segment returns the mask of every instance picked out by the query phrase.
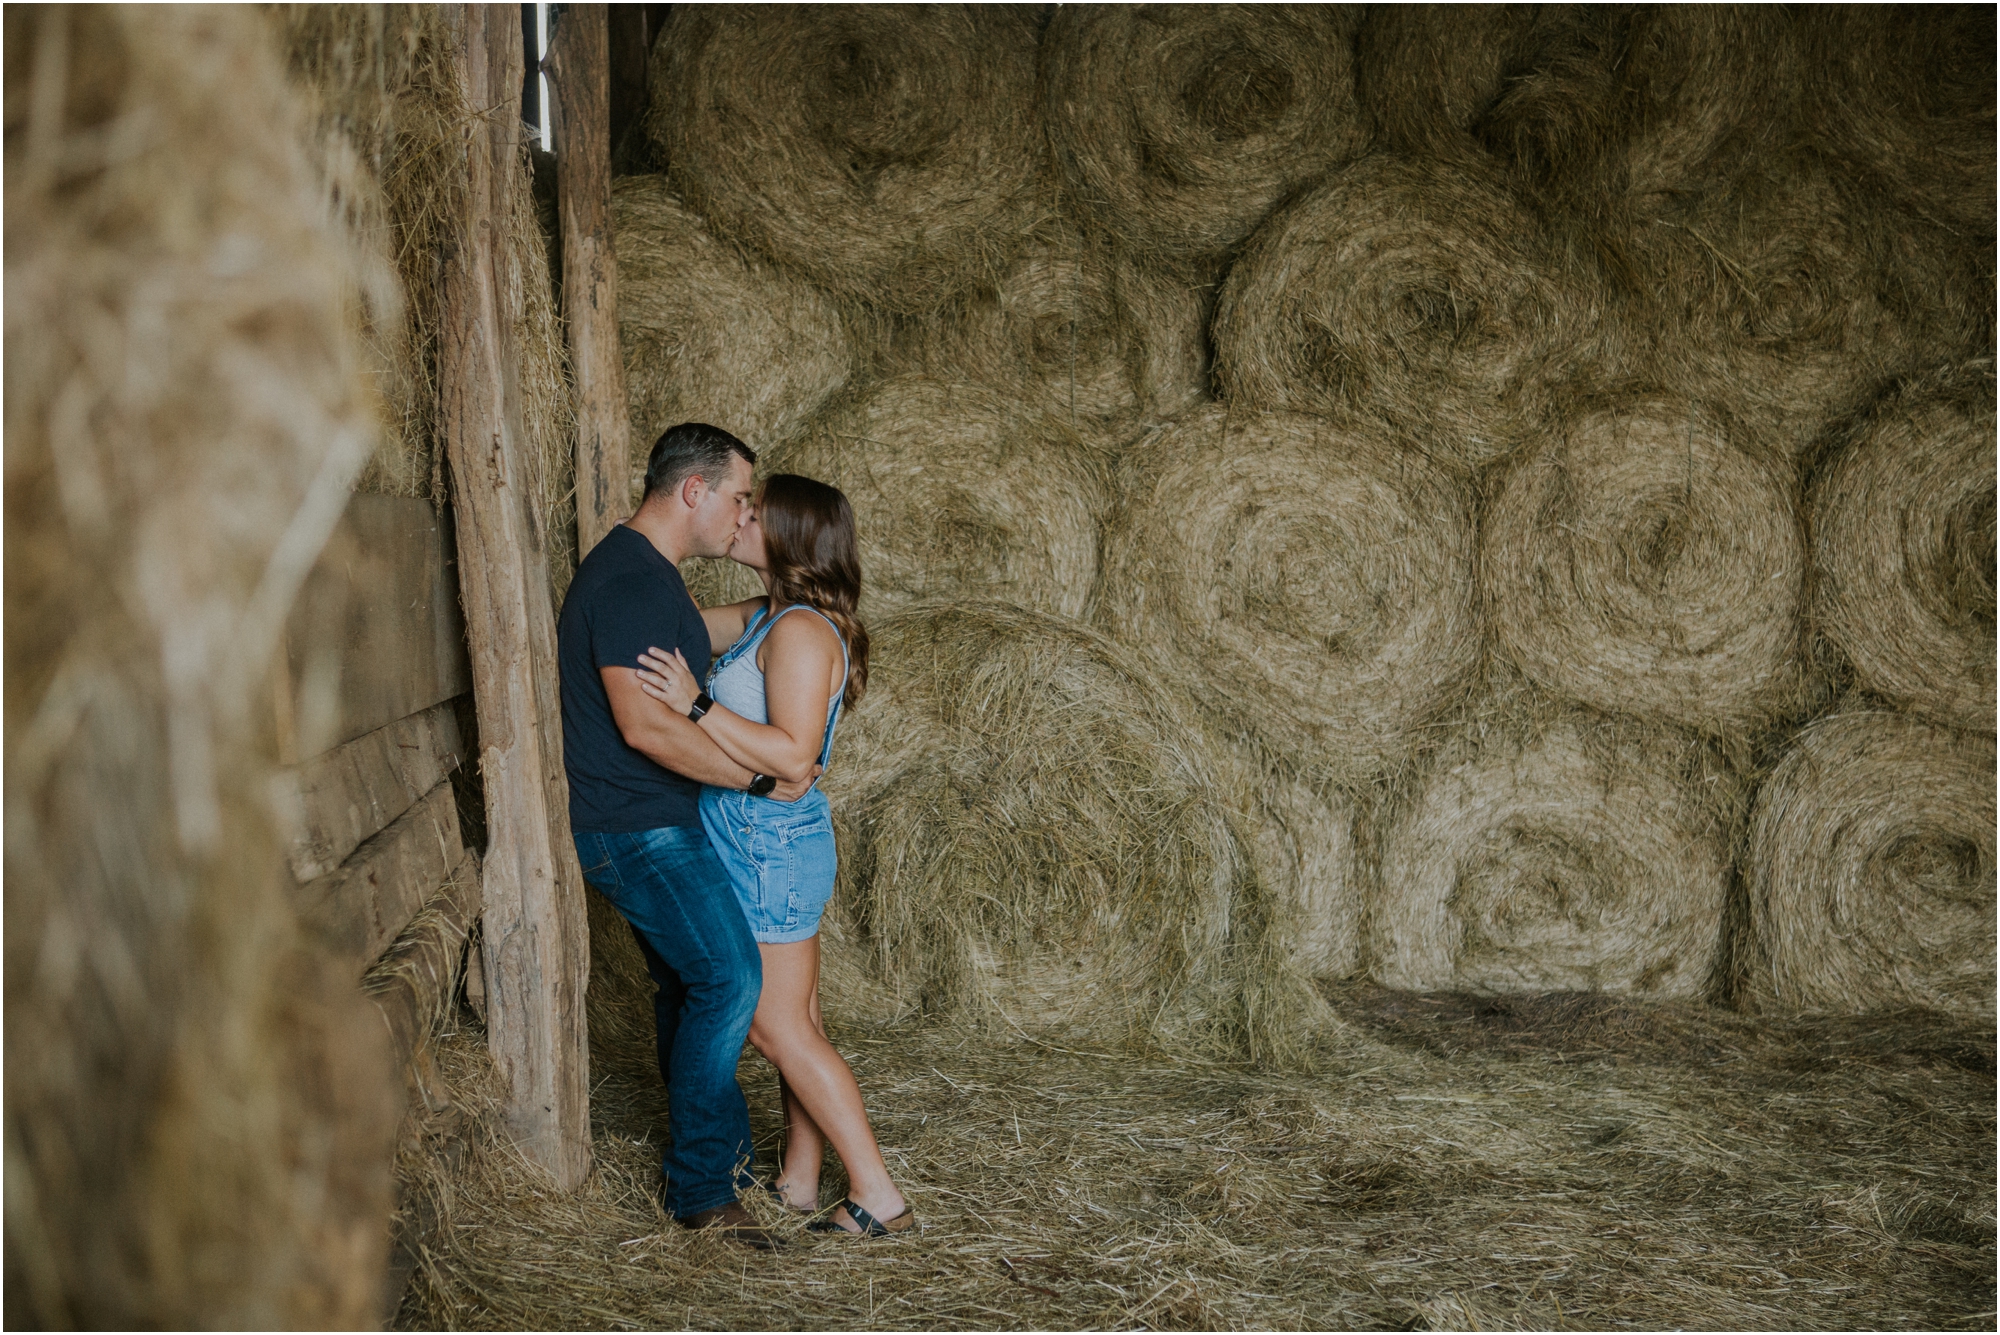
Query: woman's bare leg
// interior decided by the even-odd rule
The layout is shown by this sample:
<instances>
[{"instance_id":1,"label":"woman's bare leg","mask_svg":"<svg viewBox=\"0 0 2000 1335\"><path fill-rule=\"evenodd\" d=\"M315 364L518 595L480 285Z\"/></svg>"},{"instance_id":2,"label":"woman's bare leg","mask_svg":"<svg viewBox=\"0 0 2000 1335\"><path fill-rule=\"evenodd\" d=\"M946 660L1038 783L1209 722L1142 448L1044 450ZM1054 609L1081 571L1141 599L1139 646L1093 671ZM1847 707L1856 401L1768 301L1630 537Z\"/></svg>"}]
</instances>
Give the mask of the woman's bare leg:
<instances>
[{"instance_id":1,"label":"woman's bare leg","mask_svg":"<svg viewBox=\"0 0 2000 1335\"><path fill-rule=\"evenodd\" d=\"M749 1036L757 1050L779 1068L787 1098L788 1150L780 1187L788 1200L805 1197L804 1170L809 1162L814 1171L810 1184L816 1193L818 1156L811 1143L831 1143L849 1173L851 1198L879 1220L893 1219L906 1211L906 1202L888 1174L867 1117L859 1088L848 1066L824 1036L817 1011L819 940L816 936L800 943L760 944L764 970L763 988ZM805 1155L794 1169L793 1144ZM847 1225L843 1212L836 1212L836 1221Z\"/></svg>"},{"instance_id":2,"label":"woman's bare leg","mask_svg":"<svg viewBox=\"0 0 2000 1335\"><path fill-rule=\"evenodd\" d=\"M774 1184L783 1203L792 1209L809 1210L817 1208L819 1182L825 1145L824 1134L803 1107L780 1072L780 1091L784 1117L785 1143L779 1174Z\"/></svg>"}]
</instances>

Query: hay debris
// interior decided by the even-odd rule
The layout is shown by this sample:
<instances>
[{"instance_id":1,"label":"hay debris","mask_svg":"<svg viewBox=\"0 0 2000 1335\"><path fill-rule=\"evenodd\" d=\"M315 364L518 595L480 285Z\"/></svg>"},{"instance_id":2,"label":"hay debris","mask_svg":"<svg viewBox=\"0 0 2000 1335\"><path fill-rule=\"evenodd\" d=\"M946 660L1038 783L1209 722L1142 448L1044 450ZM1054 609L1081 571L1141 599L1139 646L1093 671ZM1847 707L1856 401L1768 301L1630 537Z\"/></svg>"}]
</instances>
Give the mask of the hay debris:
<instances>
[{"instance_id":1,"label":"hay debris","mask_svg":"<svg viewBox=\"0 0 2000 1335\"><path fill-rule=\"evenodd\" d=\"M864 615L878 616L918 600L955 597L993 598L1076 618L1085 612L1095 576L1108 481L1099 457L1052 418L1027 414L994 389L906 374L872 387L830 408L800 440L768 457L765 471L799 473L840 487L854 506L861 543Z\"/></svg>"},{"instance_id":2,"label":"hay debris","mask_svg":"<svg viewBox=\"0 0 2000 1335\"><path fill-rule=\"evenodd\" d=\"M302 935L287 897L286 835L271 804L276 758L266 701L286 613L371 452L378 413L353 318L380 272L334 211L265 17L248 7L53 6L6 11L6 1270L7 1324L25 1327L353 1327L375 1320L385 1254L396 1097L378 1015Z\"/></svg>"},{"instance_id":3,"label":"hay debris","mask_svg":"<svg viewBox=\"0 0 2000 1335\"><path fill-rule=\"evenodd\" d=\"M1809 498L1815 574L1813 618L1816 628L1852 662L1860 685L1885 699L1941 722L1991 731L1995 722L1995 554L1994 378L1990 361L1921 376L1885 398L1845 433L1815 481Z\"/></svg>"},{"instance_id":4,"label":"hay debris","mask_svg":"<svg viewBox=\"0 0 2000 1335\"><path fill-rule=\"evenodd\" d=\"M1745 866L1757 932L1770 969L1759 990L1788 1006L1847 1012L1923 1006L1992 1021L1995 997L1995 747L1991 733L1962 732L1883 711L1851 710L1817 721L1802 733L1758 792Z\"/></svg>"},{"instance_id":5,"label":"hay debris","mask_svg":"<svg viewBox=\"0 0 2000 1335\"><path fill-rule=\"evenodd\" d=\"M1366 150L1369 132L1354 99L1352 61L1359 6L1157 6L1073 5L1057 9L1044 40L1041 75L1043 113L1051 144L1076 206L1097 230L1164 266L1223 255L1237 247L1290 193Z\"/></svg>"},{"instance_id":6,"label":"hay debris","mask_svg":"<svg viewBox=\"0 0 2000 1335\"><path fill-rule=\"evenodd\" d=\"M1540 448L1522 456L1498 482L1483 524L1480 577L1499 653L1534 682L1595 707L1718 733L1753 729L1800 705L1805 686L1801 626L1807 559L1789 471L1737 448L1730 423L1695 405L1661 396L1616 395L1588 407Z\"/></svg>"},{"instance_id":7,"label":"hay debris","mask_svg":"<svg viewBox=\"0 0 2000 1335\"><path fill-rule=\"evenodd\" d=\"M597 1175L575 1196L552 1192L500 1143L486 1140L451 1179L453 1211L396 1323L400 1328L655 1327L710 1329L1371 1328L1449 1322L1453 1328L1983 1328L1992 1304L1992 1030L1927 1015L1756 1023L1702 1006L1580 998L1421 996L1351 988L1335 998L1357 1029L1402 1012L1329 1072L1308 1075L993 1041L956 1027L855 1028L828 999L833 1040L853 1064L896 1177L917 1205L922 1231L894 1246L858 1246L777 1221L794 1245L753 1258L674 1228L648 1199L666 1118L649 1036L631 1053L594 1047ZM779 1136L775 1079L755 1057L743 1068L755 1133L767 1164Z\"/></svg>"},{"instance_id":8,"label":"hay debris","mask_svg":"<svg viewBox=\"0 0 2000 1335\"><path fill-rule=\"evenodd\" d=\"M1288 208L1259 233L1231 272L1223 293L1214 330L1218 381L1224 398L1248 408L1335 413L1361 410L1394 425L1430 457L1470 470L1503 456L1537 432L1548 410L1549 391L1573 372L1574 351L1591 337L1601 316L1592 284L1571 282L1556 261L1537 222L1521 209L1498 180L1472 166L1372 156L1340 171Z\"/></svg>"},{"instance_id":9,"label":"hay debris","mask_svg":"<svg viewBox=\"0 0 2000 1335\"><path fill-rule=\"evenodd\" d=\"M1723 910L1731 874L1725 778L1702 746L1672 731L1549 708L1488 703L1474 708L1432 757L1423 777L1383 820L1378 880L1369 897L1368 948L1370 976L1383 986L1420 991L1537 992L1556 990L1625 993L1660 999L1700 999L1709 996L1721 955Z\"/></svg>"},{"instance_id":10,"label":"hay debris","mask_svg":"<svg viewBox=\"0 0 2000 1335\"><path fill-rule=\"evenodd\" d=\"M620 330L630 411L636 497L652 442L668 427L687 421L709 422L730 431L760 452L781 445L795 435L827 399L849 382L854 355L838 309L824 293L715 237L675 198L663 176L622 176L613 183L612 219L617 243Z\"/></svg>"},{"instance_id":11,"label":"hay debris","mask_svg":"<svg viewBox=\"0 0 2000 1335\"><path fill-rule=\"evenodd\" d=\"M1107 540L1103 600L1106 622L1169 682L1191 694L1229 732L1246 737L1270 761L1289 766L1316 788L1363 781L1407 750L1409 732L1445 703L1480 651L1472 581L1472 524L1467 499L1452 481L1377 425L1278 413L1244 413L1211 404L1138 442L1120 464L1127 496Z\"/></svg>"},{"instance_id":12,"label":"hay debris","mask_svg":"<svg viewBox=\"0 0 2000 1335\"><path fill-rule=\"evenodd\" d=\"M655 47L648 125L682 197L724 238L742 240L846 297L893 310L928 311L983 272L997 271L1035 221L1043 152L1034 95L1037 26L1028 11L1006 6L690 6L676 11Z\"/></svg>"},{"instance_id":13,"label":"hay debris","mask_svg":"<svg viewBox=\"0 0 2000 1335\"><path fill-rule=\"evenodd\" d=\"M876 659L868 700L850 716L826 779L842 847L838 913L872 973L920 1013L978 1019L1004 1031L1064 1027L1112 1042L1171 1043L1177 1050L1276 1053L1310 1020L1310 995L1275 950L1257 883L1186 718L1126 662L1118 646L1083 625L994 603L921 607L873 627Z\"/></svg>"}]
</instances>

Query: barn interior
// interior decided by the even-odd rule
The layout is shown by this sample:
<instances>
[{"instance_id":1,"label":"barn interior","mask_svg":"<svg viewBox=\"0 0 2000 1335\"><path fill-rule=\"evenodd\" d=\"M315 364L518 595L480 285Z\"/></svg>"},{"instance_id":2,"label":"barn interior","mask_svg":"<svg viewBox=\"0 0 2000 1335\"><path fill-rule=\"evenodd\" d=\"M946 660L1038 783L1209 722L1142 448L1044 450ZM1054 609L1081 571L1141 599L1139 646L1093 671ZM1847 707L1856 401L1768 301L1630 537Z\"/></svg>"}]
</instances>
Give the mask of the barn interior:
<instances>
[{"instance_id":1,"label":"barn interior","mask_svg":"<svg viewBox=\"0 0 2000 1335\"><path fill-rule=\"evenodd\" d=\"M1991 1329L1995 1311L1995 25L1991 6L266 5L6 7L5 1321L9 1327ZM922 1231L888 1244L820 1236L752 1201L788 1244L768 1257L674 1227L655 1197L666 1118L645 967L621 920L580 878L565 805L552 627L577 561L632 508L649 445L686 420L724 425L779 471L838 484L858 513L875 675L825 774L841 847L821 998ZM781 1135L775 1073L748 1051L741 1072L767 1163ZM695 559L683 571L705 602L756 591L743 567Z\"/></svg>"}]
</instances>

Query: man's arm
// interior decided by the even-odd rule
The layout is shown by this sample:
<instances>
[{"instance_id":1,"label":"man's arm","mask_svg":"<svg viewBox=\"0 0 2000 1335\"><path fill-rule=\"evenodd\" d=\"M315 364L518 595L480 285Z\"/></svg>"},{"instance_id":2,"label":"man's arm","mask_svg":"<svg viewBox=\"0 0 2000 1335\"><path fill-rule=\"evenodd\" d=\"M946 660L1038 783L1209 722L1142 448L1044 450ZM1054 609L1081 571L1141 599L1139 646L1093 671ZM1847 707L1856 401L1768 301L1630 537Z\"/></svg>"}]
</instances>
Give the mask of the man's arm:
<instances>
[{"instance_id":1,"label":"man's arm","mask_svg":"<svg viewBox=\"0 0 2000 1335\"><path fill-rule=\"evenodd\" d=\"M732 761L695 723L648 696L640 689L635 668L605 667L600 670L615 721L625 742L661 766L700 783L722 788L746 789L755 775ZM782 801L794 801L807 790L812 776L805 779L780 783L770 796Z\"/></svg>"}]
</instances>

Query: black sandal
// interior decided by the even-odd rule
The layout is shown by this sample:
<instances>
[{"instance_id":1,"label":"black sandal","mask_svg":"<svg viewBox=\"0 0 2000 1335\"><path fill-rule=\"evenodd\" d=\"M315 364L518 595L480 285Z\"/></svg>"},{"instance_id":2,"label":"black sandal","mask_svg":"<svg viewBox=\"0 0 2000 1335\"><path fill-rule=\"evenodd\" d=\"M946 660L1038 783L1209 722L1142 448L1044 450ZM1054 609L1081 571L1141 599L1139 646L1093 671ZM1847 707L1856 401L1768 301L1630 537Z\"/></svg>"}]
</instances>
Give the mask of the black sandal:
<instances>
[{"instance_id":1,"label":"black sandal","mask_svg":"<svg viewBox=\"0 0 2000 1335\"><path fill-rule=\"evenodd\" d=\"M851 1197L843 1199L833 1207L833 1211L844 1210L858 1227L858 1231L845 1229L832 1219L830 1211L826 1218L812 1221L806 1226L810 1231L848 1233L858 1236L872 1238L899 1235L914 1227L913 1208L909 1207L886 1224L861 1207ZM901 1227L890 1227L904 1220L911 1220Z\"/></svg>"}]
</instances>

